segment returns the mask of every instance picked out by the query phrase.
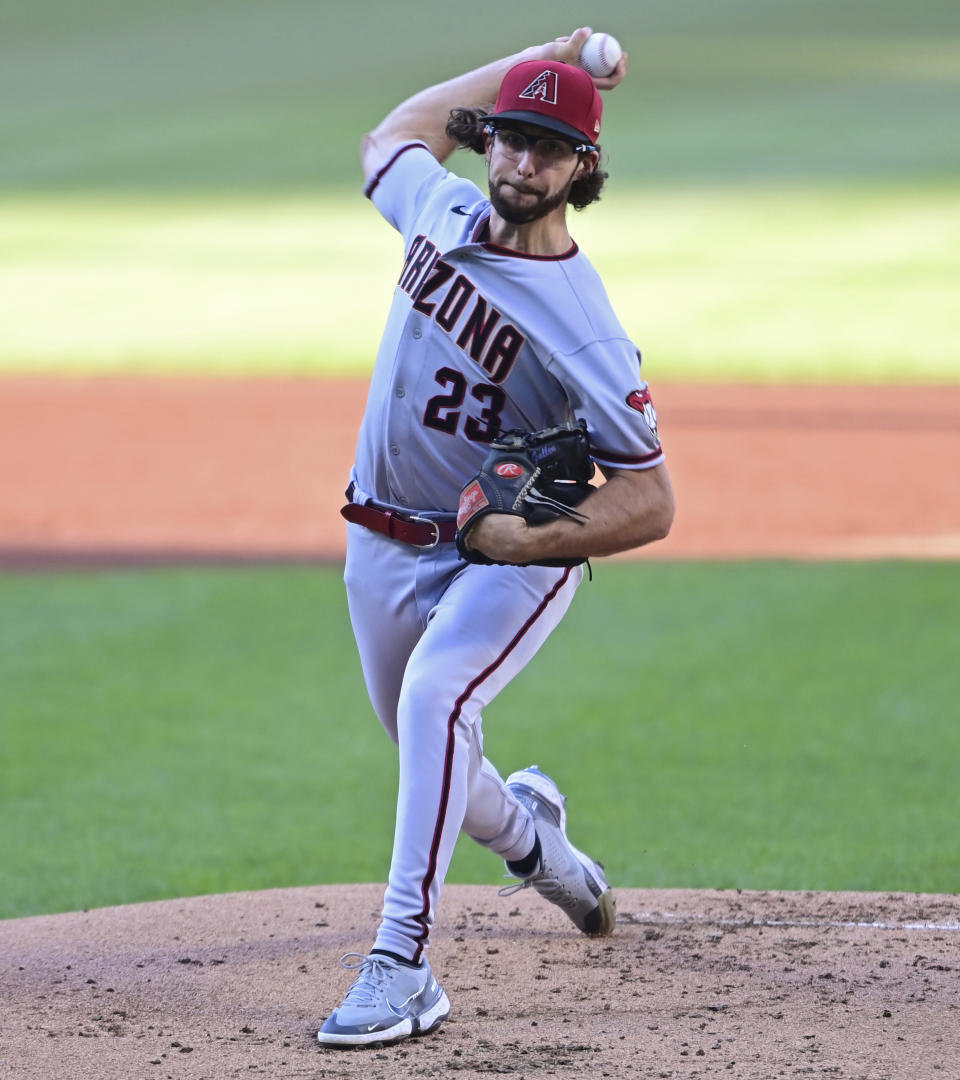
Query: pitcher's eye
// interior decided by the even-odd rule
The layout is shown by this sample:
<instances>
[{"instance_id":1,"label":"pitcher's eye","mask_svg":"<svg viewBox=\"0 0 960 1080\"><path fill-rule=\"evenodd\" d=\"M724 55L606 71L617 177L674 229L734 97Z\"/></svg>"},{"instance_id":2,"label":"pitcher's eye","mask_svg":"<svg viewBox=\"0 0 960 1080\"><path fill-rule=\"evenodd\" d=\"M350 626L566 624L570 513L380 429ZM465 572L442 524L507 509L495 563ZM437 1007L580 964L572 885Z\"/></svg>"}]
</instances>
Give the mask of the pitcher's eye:
<instances>
[{"instance_id":1,"label":"pitcher's eye","mask_svg":"<svg viewBox=\"0 0 960 1080\"><path fill-rule=\"evenodd\" d=\"M537 150L543 157L554 158L567 155L572 151L569 145L559 140L547 139L539 139L536 145Z\"/></svg>"},{"instance_id":2,"label":"pitcher's eye","mask_svg":"<svg viewBox=\"0 0 960 1080\"><path fill-rule=\"evenodd\" d=\"M525 137L519 133L507 130L501 130L497 132L497 136L503 148L511 153L520 154L526 147L527 143Z\"/></svg>"}]
</instances>

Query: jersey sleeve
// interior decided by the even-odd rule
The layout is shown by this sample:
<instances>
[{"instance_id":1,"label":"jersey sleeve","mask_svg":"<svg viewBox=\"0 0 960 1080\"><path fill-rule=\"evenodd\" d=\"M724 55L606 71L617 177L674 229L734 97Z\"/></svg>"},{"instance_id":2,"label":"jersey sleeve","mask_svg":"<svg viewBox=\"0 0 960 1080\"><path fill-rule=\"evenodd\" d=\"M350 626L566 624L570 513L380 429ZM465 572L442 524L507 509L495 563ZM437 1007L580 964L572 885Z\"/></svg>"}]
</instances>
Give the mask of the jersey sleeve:
<instances>
[{"instance_id":1,"label":"jersey sleeve","mask_svg":"<svg viewBox=\"0 0 960 1080\"><path fill-rule=\"evenodd\" d=\"M432 154L424 143L416 142L400 146L382 168L369 180L365 192L388 223L398 230L407 242L427 225L448 215L452 206L463 204L465 209L483 201L483 195L474 183L449 172ZM464 221L463 217L455 217L453 221Z\"/></svg>"},{"instance_id":2,"label":"jersey sleeve","mask_svg":"<svg viewBox=\"0 0 960 1080\"><path fill-rule=\"evenodd\" d=\"M629 339L617 337L588 343L572 354L553 354L548 368L564 388L576 417L587 421L592 457L600 465L612 468L633 469L651 468L663 462L664 456L657 425L657 416L648 384L641 376L641 354Z\"/></svg>"}]
</instances>

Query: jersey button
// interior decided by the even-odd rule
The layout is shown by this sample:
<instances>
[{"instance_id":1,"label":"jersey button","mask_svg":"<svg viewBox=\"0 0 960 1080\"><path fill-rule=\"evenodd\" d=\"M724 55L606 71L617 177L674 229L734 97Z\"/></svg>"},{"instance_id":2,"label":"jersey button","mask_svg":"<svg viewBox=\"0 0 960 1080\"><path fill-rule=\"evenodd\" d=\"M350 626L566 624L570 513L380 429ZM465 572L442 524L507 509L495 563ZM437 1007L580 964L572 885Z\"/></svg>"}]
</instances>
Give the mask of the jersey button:
<instances>
[{"instance_id":1,"label":"jersey button","mask_svg":"<svg viewBox=\"0 0 960 1080\"><path fill-rule=\"evenodd\" d=\"M422 336L422 331L418 328L414 328L412 332L412 337L419 340Z\"/></svg>"},{"instance_id":2,"label":"jersey button","mask_svg":"<svg viewBox=\"0 0 960 1080\"><path fill-rule=\"evenodd\" d=\"M392 455L397 456L399 455L400 451L399 447L396 445L392 445L390 448Z\"/></svg>"},{"instance_id":3,"label":"jersey button","mask_svg":"<svg viewBox=\"0 0 960 1080\"><path fill-rule=\"evenodd\" d=\"M399 398L403 398L405 395L405 389L402 387L398 387L396 390L396 396Z\"/></svg>"}]
</instances>

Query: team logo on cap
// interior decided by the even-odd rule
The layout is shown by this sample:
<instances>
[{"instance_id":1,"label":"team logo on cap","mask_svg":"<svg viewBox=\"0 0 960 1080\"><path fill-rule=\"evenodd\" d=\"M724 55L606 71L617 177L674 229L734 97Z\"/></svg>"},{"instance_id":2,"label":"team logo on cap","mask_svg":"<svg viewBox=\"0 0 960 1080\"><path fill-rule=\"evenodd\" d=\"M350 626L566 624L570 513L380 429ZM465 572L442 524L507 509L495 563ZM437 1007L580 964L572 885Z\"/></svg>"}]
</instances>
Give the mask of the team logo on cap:
<instances>
[{"instance_id":1,"label":"team logo on cap","mask_svg":"<svg viewBox=\"0 0 960 1080\"><path fill-rule=\"evenodd\" d=\"M538 100L548 104L557 104L558 77L556 72L548 69L544 71L533 80L525 90L520 93L519 98Z\"/></svg>"}]
</instances>

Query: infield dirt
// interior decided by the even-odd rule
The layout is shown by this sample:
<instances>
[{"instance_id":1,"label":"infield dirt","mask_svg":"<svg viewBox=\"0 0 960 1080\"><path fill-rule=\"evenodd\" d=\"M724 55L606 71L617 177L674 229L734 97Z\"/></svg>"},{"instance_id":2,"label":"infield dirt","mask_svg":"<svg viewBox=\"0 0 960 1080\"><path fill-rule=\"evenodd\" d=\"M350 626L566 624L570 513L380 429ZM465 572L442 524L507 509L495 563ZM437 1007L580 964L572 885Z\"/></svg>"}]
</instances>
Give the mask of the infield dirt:
<instances>
[{"instance_id":1,"label":"infield dirt","mask_svg":"<svg viewBox=\"0 0 960 1080\"><path fill-rule=\"evenodd\" d=\"M109 565L162 561L341 560L346 527L339 515L367 387L362 380L332 380L0 377L0 475L13 479L0 502L0 566ZM842 387L704 386L668 384L654 389L667 460L677 492L678 513L670 538L642 551L642 559L777 557L815 558L960 557L960 486L956 482L956 462L960 461L960 387Z\"/></svg>"}]
</instances>

